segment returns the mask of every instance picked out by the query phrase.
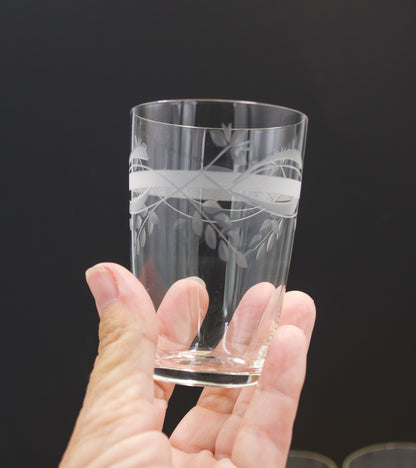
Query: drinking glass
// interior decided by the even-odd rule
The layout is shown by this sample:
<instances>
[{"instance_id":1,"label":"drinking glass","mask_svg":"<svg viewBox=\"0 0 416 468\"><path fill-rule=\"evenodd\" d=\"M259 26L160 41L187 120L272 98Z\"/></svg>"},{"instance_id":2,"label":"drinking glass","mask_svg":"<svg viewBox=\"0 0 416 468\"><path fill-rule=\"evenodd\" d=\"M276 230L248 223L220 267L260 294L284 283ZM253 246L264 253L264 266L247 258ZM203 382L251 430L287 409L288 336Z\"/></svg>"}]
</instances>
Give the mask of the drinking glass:
<instances>
[{"instance_id":1,"label":"drinking glass","mask_svg":"<svg viewBox=\"0 0 416 468\"><path fill-rule=\"evenodd\" d=\"M295 450L291 450L288 457L286 468L338 468L335 462L329 458L321 454L315 452L307 451Z\"/></svg>"},{"instance_id":2,"label":"drinking glass","mask_svg":"<svg viewBox=\"0 0 416 468\"><path fill-rule=\"evenodd\" d=\"M416 468L416 443L406 442L388 442L390 443L379 444L368 446L351 453L343 462L342 468Z\"/></svg>"},{"instance_id":3,"label":"drinking glass","mask_svg":"<svg viewBox=\"0 0 416 468\"><path fill-rule=\"evenodd\" d=\"M300 195L307 117L299 111L268 104L226 100L170 100L140 104L132 109L132 135L129 174L131 229L131 256L132 270L148 291L156 310L160 334L155 361L155 379L188 385L237 386L253 385L258 381L270 340L277 326L287 278Z\"/></svg>"}]
</instances>

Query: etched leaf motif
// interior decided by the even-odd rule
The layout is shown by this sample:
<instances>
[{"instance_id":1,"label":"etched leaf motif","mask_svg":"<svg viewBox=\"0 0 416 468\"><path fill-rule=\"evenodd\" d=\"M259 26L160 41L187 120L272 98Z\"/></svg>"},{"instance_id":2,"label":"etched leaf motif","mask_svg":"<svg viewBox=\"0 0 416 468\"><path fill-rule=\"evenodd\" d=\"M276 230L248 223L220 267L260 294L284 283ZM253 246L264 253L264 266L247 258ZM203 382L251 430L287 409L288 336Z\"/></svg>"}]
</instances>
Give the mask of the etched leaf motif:
<instances>
[{"instance_id":1,"label":"etched leaf motif","mask_svg":"<svg viewBox=\"0 0 416 468\"><path fill-rule=\"evenodd\" d=\"M264 230L270 227L271 225L271 221L270 219L266 219L262 224L260 228L260 231Z\"/></svg>"},{"instance_id":2,"label":"etched leaf motif","mask_svg":"<svg viewBox=\"0 0 416 468\"><path fill-rule=\"evenodd\" d=\"M222 229L227 229L231 228L231 222L229 216L224 213L219 213L214 217Z\"/></svg>"},{"instance_id":3,"label":"etched leaf motif","mask_svg":"<svg viewBox=\"0 0 416 468\"><path fill-rule=\"evenodd\" d=\"M141 230L140 237L140 246L143 248L146 242L146 231L144 228Z\"/></svg>"},{"instance_id":4,"label":"etched leaf motif","mask_svg":"<svg viewBox=\"0 0 416 468\"><path fill-rule=\"evenodd\" d=\"M149 214L148 219L148 235L150 236L152 233L155 225L159 222L159 218L155 212L153 211L152 210Z\"/></svg>"},{"instance_id":5,"label":"etched leaf motif","mask_svg":"<svg viewBox=\"0 0 416 468\"><path fill-rule=\"evenodd\" d=\"M273 231L275 234L279 234L279 225L277 221L276 220L272 220L271 223L271 227Z\"/></svg>"},{"instance_id":6,"label":"etched leaf motif","mask_svg":"<svg viewBox=\"0 0 416 468\"><path fill-rule=\"evenodd\" d=\"M136 214L140 212L143 208L144 207L146 202L149 195L149 189L146 189L143 193L135 196L134 197L130 202L130 207L129 207L131 215L132 214Z\"/></svg>"},{"instance_id":7,"label":"etched leaf motif","mask_svg":"<svg viewBox=\"0 0 416 468\"><path fill-rule=\"evenodd\" d=\"M149 214L149 222L150 220L153 224L157 224L159 222L159 218L157 214L156 215L155 211L151 211Z\"/></svg>"},{"instance_id":8,"label":"etched leaf motif","mask_svg":"<svg viewBox=\"0 0 416 468\"><path fill-rule=\"evenodd\" d=\"M240 164L246 164L246 158L250 143L250 141L246 139L247 137L247 131L235 131L231 138L230 145L232 149L231 154L233 159L235 163Z\"/></svg>"},{"instance_id":9,"label":"etched leaf motif","mask_svg":"<svg viewBox=\"0 0 416 468\"><path fill-rule=\"evenodd\" d=\"M208 246L212 249L216 249L217 239L215 231L211 225L208 225L205 230L205 241Z\"/></svg>"},{"instance_id":10,"label":"etched leaf motif","mask_svg":"<svg viewBox=\"0 0 416 468\"><path fill-rule=\"evenodd\" d=\"M266 250L264 242L259 248L257 251L256 258L256 260L260 260L264 255L264 254Z\"/></svg>"},{"instance_id":11,"label":"etched leaf motif","mask_svg":"<svg viewBox=\"0 0 416 468\"><path fill-rule=\"evenodd\" d=\"M146 217L148 213L148 209L147 206L143 206L143 209L139 212L141 213L139 213L142 218L145 218Z\"/></svg>"},{"instance_id":12,"label":"etched leaf motif","mask_svg":"<svg viewBox=\"0 0 416 468\"><path fill-rule=\"evenodd\" d=\"M259 234L255 234L257 235L254 235L250 242L248 247L251 248L255 247L258 242L262 239L262 236Z\"/></svg>"},{"instance_id":13,"label":"etched leaf motif","mask_svg":"<svg viewBox=\"0 0 416 468\"><path fill-rule=\"evenodd\" d=\"M201 237L203 230L203 222L201 217L198 211L196 211L193 213L192 220L192 228L194 232L197 236Z\"/></svg>"},{"instance_id":14,"label":"etched leaf motif","mask_svg":"<svg viewBox=\"0 0 416 468\"><path fill-rule=\"evenodd\" d=\"M267 246L266 248L267 252L269 252L273 246L275 242L276 239L275 234L271 234L267 242Z\"/></svg>"},{"instance_id":15,"label":"etched leaf motif","mask_svg":"<svg viewBox=\"0 0 416 468\"><path fill-rule=\"evenodd\" d=\"M232 124L230 123L226 124L222 123L221 125L224 133L225 138L228 144L231 140L232 130Z\"/></svg>"},{"instance_id":16,"label":"etched leaf motif","mask_svg":"<svg viewBox=\"0 0 416 468\"><path fill-rule=\"evenodd\" d=\"M154 228L154 224L149 218L148 225L148 235L150 236L152 233Z\"/></svg>"},{"instance_id":17,"label":"etched leaf motif","mask_svg":"<svg viewBox=\"0 0 416 468\"><path fill-rule=\"evenodd\" d=\"M238 251L235 254L236 258L236 262L239 267L242 268L247 268L248 266L247 260L245 255L242 252Z\"/></svg>"},{"instance_id":18,"label":"etched leaf motif","mask_svg":"<svg viewBox=\"0 0 416 468\"><path fill-rule=\"evenodd\" d=\"M214 130L210 130L210 134L211 138L215 145L221 147L225 147L228 143L225 136L224 132L222 130L212 129Z\"/></svg>"},{"instance_id":19,"label":"etched leaf motif","mask_svg":"<svg viewBox=\"0 0 416 468\"><path fill-rule=\"evenodd\" d=\"M218 202L217 202L213 200L208 200L203 203L204 210L208 213L211 214L217 213L217 212L222 210L222 209Z\"/></svg>"},{"instance_id":20,"label":"etched leaf motif","mask_svg":"<svg viewBox=\"0 0 416 468\"><path fill-rule=\"evenodd\" d=\"M143 160L148 160L147 148L147 144L143 143L141 139L136 139L138 140L135 140L136 145L132 152L131 152L129 160L132 162L136 159Z\"/></svg>"},{"instance_id":21,"label":"etched leaf motif","mask_svg":"<svg viewBox=\"0 0 416 468\"><path fill-rule=\"evenodd\" d=\"M210 135L212 140L216 146L225 147L230 144L232 136L232 124L230 123L226 125L227 124L221 123L222 129L223 130L215 129L210 130Z\"/></svg>"},{"instance_id":22,"label":"etched leaf motif","mask_svg":"<svg viewBox=\"0 0 416 468\"><path fill-rule=\"evenodd\" d=\"M219 257L222 261L227 262L228 262L230 255L229 250L226 244L222 239L219 243L218 252Z\"/></svg>"}]
</instances>

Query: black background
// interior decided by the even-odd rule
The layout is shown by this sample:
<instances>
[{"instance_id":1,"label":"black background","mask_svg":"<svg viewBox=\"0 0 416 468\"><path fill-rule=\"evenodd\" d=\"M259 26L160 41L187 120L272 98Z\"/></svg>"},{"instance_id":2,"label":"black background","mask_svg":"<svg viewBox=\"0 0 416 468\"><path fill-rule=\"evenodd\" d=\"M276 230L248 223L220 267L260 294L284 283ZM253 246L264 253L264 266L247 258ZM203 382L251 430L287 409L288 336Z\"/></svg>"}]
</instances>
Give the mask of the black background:
<instances>
[{"instance_id":1,"label":"black background","mask_svg":"<svg viewBox=\"0 0 416 468\"><path fill-rule=\"evenodd\" d=\"M83 277L85 268L105 259L129 266L128 192L127 177L130 134L129 110L133 105L153 99L189 97L241 98L279 104L303 110L310 118L301 206L288 288L305 290L315 298L319 314L310 351L308 373L294 430L293 447L321 452L340 462L350 451L371 443L393 440L416 440L415 409L416 382L415 309L415 221L414 198L415 158L416 4L414 0L378 1L305 0L289 1L137 1L3 0L0 7L1 198L2 254L2 421L7 436L1 438L2 466L55 467L65 447L79 409L96 351L97 316ZM196 396L196 390L178 387L169 409L167 433Z\"/></svg>"}]
</instances>

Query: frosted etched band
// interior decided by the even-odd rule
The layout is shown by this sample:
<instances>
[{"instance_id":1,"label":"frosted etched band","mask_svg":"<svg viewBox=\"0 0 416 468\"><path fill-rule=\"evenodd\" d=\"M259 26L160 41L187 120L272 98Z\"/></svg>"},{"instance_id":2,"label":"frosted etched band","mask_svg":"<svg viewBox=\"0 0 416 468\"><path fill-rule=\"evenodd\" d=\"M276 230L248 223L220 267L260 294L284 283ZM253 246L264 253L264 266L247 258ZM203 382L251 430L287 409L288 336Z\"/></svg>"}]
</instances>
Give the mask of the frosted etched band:
<instances>
[{"instance_id":1,"label":"frosted etched band","mask_svg":"<svg viewBox=\"0 0 416 468\"><path fill-rule=\"evenodd\" d=\"M140 211L148 195L154 195L165 198L175 198L223 201L234 201L239 200L263 207L283 216L293 216L296 212L298 201L300 196L301 182L296 180L282 177L220 171L159 170L146 170L130 173L129 178L129 186L130 190L138 191L142 193L130 201L130 212L134 214Z\"/></svg>"}]
</instances>

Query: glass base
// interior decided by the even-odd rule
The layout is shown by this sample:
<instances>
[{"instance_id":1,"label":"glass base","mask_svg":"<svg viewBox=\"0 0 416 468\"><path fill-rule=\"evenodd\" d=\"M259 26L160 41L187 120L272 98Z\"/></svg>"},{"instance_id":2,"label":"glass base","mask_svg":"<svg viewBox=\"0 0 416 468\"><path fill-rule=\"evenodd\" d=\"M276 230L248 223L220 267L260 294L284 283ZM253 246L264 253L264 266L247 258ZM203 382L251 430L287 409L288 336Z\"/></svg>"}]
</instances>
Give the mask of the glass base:
<instances>
[{"instance_id":1,"label":"glass base","mask_svg":"<svg viewBox=\"0 0 416 468\"><path fill-rule=\"evenodd\" d=\"M260 375L260 370L257 365L255 368L243 359L230 356L219 356L207 351L195 350L188 350L186 351L163 355L163 357L157 357L155 363L154 378L156 380L175 383L188 386L209 386L232 387L238 387L254 385L258 382Z\"/></svg>"},{"instance_id":2,"label":"glass base","mask_svg":"<svg viewBox=\"0 0 416 468\"><path fill-rule=\"evenodd\" d=\"M260 376L260 374L237 373L219 373L182 370L178 369L156 367L154 370L154 379L160 381L173 383L188 386L212 386L232 388L237 387L249 386L257 384Z\"/></svg>"}]
</instances>

